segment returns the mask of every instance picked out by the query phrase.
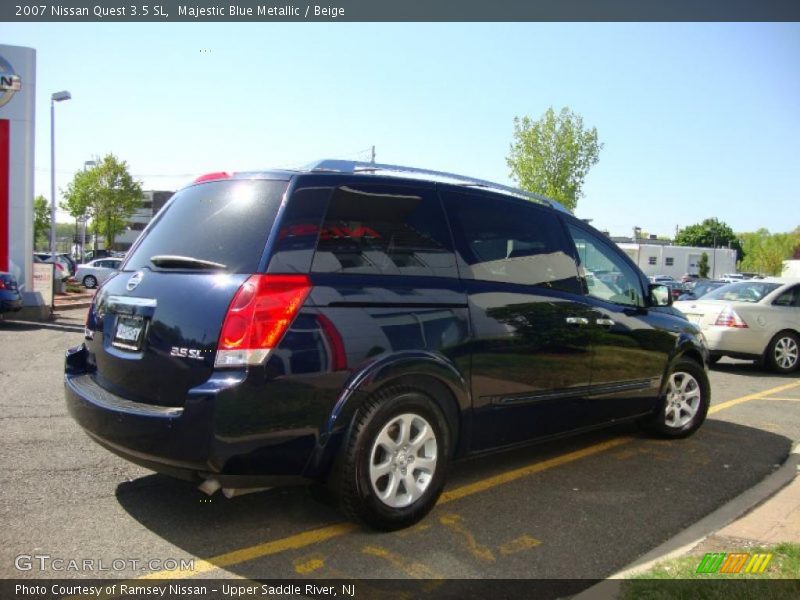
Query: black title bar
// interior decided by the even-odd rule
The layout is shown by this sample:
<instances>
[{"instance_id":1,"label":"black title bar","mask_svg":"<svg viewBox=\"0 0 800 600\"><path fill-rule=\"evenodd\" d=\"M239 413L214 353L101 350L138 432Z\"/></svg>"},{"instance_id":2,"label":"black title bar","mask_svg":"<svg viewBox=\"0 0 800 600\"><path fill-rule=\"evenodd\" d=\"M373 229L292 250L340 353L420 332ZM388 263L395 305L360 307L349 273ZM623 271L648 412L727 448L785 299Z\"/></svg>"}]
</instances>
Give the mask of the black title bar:
<instances>
[{"instance_id":1,"label":"black title bar","mask_svg":"<svg viewBox=\"0 0 800 600\"><path fill-rule=\"evenodd\" d=\"M630 22L687 21L723 22L744 21L800 21L800 1L796 0L323 0L319 2L277 2L244 0L183 2L179 0L132 0L76 1L10 0L0 3L0 21L13 22L301 22L437 22L586 21L591 22L614 21Z\"/></svg>"}]
</instances>

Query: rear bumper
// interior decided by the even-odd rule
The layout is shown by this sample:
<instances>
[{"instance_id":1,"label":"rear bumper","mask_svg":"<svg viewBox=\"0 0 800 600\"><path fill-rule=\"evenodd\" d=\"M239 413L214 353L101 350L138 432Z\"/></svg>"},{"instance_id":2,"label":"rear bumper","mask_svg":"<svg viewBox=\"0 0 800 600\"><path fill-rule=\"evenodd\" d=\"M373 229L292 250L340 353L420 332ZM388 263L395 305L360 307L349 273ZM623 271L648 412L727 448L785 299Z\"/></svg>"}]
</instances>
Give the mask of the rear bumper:
<instances>
[{"instance_id":1,"label":"rear bumper","mask_svg":"<svg viewBox=\"0 0 800 600\"><path fill-rule=\"evenodd\" d=\"M0 299L0 313L5 312L15 312L21 310L22 306L22 299Z\"/></svg>"},{"instance_id":2,"label":"rear bumper","mask_svg":"<svg viewBox=\"0 0 800 600\"><path fill-rule=\"evenodd\" d=\"M761 330L749 329L741 329L713 326L703 329L709 349L713 355L720 355L759 356L763 354L768 341Z\"/></svg>"},{"instance_id":3,"label":"rear bumper","mask_svg":"<svg viewBox=\"0 0 800 600\"><path fill-rule=\"evenodd\" d=\"M77 423L97 442L127 459L147 466L156 465L196 473L210 470L207 463L210 451L210 399L188 399L184 407L178 408L155 406L135 403L110 393L98 385L89 374L72 375L67 374L65 378L65 393L68 410Z\"/></svg>"},{"instance_id":4,"label":"rear bumper","mask_svg":"<svg viewBox=\"0 0 800 600\"><path fill-rule=\"evenodd\" d=\"M220 438L215 432L217 404L225 401L225 393L235 395L235 387L242 382L227 378L224 386L211 384L190 390L182 407L166 407L135 402L114 394L103 388L85 368L86 350L80 347L68 351L65 363L65 398L69 413L93 440L110 451L129 461L160 473L192 481L216 479L225 487L244 488L294 484L308 482L301 474L306 463L295 456L290 460L280 460L280 455L264 451L264 447L275 448L275 442ZM284 435L282 442L295 442ZM258 459L254 465L253 455Z\"/></svg>"}]
</instances>

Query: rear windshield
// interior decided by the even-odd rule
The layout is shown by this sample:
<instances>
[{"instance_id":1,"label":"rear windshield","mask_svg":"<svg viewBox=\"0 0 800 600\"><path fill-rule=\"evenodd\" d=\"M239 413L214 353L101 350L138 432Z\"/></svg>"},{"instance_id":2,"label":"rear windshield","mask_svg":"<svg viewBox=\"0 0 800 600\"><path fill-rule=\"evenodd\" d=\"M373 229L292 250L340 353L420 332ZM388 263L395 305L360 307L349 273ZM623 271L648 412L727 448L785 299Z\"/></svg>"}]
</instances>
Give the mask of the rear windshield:
<instances>
[{"instance_id":1,"label":"rear windshield","mask_svg":"<svg viewBox=\"0 0 800 600\"><path fill-rule=\"evenodd\" d=\"M754 303L758 302L777 288L782 284L757 281L745 281L726 285L710 292L702 297L705 300L720 300L738 302L747 302Z\"/></svg>"},{"instance_id":2,"label":"rear windshield","mask_svg":"<svg viewBox=\"0 0 800 600\"><path fill-rule=\"evenodd\" d=\"M231 273L252 273L256 271L268 237L287 185L286 181L254 180L224 180L192 186L177 193L170 203L160 212L125 264L125 271L156 267L150 258L160 256L178 256L224 265L224 271ZM180 269L180 263L175 268Z\"/></svg>"}]
</instances>

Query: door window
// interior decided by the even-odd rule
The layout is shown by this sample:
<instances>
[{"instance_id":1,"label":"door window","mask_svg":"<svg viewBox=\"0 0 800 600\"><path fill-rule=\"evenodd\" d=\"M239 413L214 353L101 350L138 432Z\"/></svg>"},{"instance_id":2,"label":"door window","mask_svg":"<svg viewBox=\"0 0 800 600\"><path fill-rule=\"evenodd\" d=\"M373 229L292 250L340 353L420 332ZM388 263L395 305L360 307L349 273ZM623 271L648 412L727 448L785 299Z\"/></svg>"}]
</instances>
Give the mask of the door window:
<instances>
[{"instance_id":1,"label":"door window","mask_svg":"<svg viewBox=\"0 0 800 600\"><path fill-rule=\"evenodd\" d=\"M461 277L469 279L548 287L580 294L575 260L569 252L565 234L557 217L549 210L524 201L513 201L494 196L449 192L441 194L453 229L460 259Z\"/></svg>"},{"instance_id":2,"label":"door window","mask_svg":"<svg viewBox=\"0 0 800 600\"><path fill-rule=\"evenodd\" d=\"M370 185L359 186L349 185L335 189L320 231L311 271L320 272L457 277L455 258L451 248L452 244L441 205L435 194L431 191L409 187Z\"/></svg>"},{"instance_id":3,"label":"door window","mask_svg":"<svg viewBox=\"0 0 800 600\"><path fill-rule=\"evenodd\" d=\"M787 290L780 295L773 303L773 304L777 306L796 307L800 307L800 286L795 286Z\"/></svg>"},{"instance_id":4,"label":"door window","mask_svg":"<svg viewBox=\"0 0 800 600\"><path fill-rule=\"evenodd\" d=\"M570 224L568 229L575 245L580 264L579 273L586 292L589 296L617 304L633 306L643 306L642 286L639 278L634 269L608 243L586 229Z\"/></svg>"}]
</instances>

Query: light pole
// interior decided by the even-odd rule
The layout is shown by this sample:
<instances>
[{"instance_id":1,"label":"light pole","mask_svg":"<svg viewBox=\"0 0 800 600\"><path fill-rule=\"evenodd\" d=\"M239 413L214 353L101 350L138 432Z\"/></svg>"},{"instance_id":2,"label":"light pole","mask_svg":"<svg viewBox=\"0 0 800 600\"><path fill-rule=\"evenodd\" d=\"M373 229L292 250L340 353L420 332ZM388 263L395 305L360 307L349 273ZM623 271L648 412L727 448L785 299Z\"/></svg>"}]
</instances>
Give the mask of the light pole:
<instances>
[{"instance_id":1,"label":"light pole","mask_svg":"<svg viewBox=\"0 0 800 600\"><path fill-rule=\"evenodd\" d=\"M712 270L712 279L716 279L716 250L717 240L716 231L713 234L713 247Z\"/></svg>"},{"instance_id":2,"label":"light pole","mask_svg":"<svg viewBox=\"0 0 800 600\"><path fill-rule=\"evenodd\" d=\"M49 249L52 255L55 251L56 217L55 182L55 139L54 110L55 102L59 102L71 99L71 94L67 91L61 91L51 94L51 176L51 206L50 225L51 229L50 234L50 247Z\"/></svg>"},{"instance_id":3,"label":"light pole","mask_svg":"<svg viewBox=\"0 0 800 600\"><path fill-rule=\"evenodd\" d=\"M85 212L80 218L81 220L80 252L80 261L82 264L85 260L86 227L87 221L87 216ZM97 165L96 161L84 161L84 171L93 168Z\"/></svg>"}]
</instances>

